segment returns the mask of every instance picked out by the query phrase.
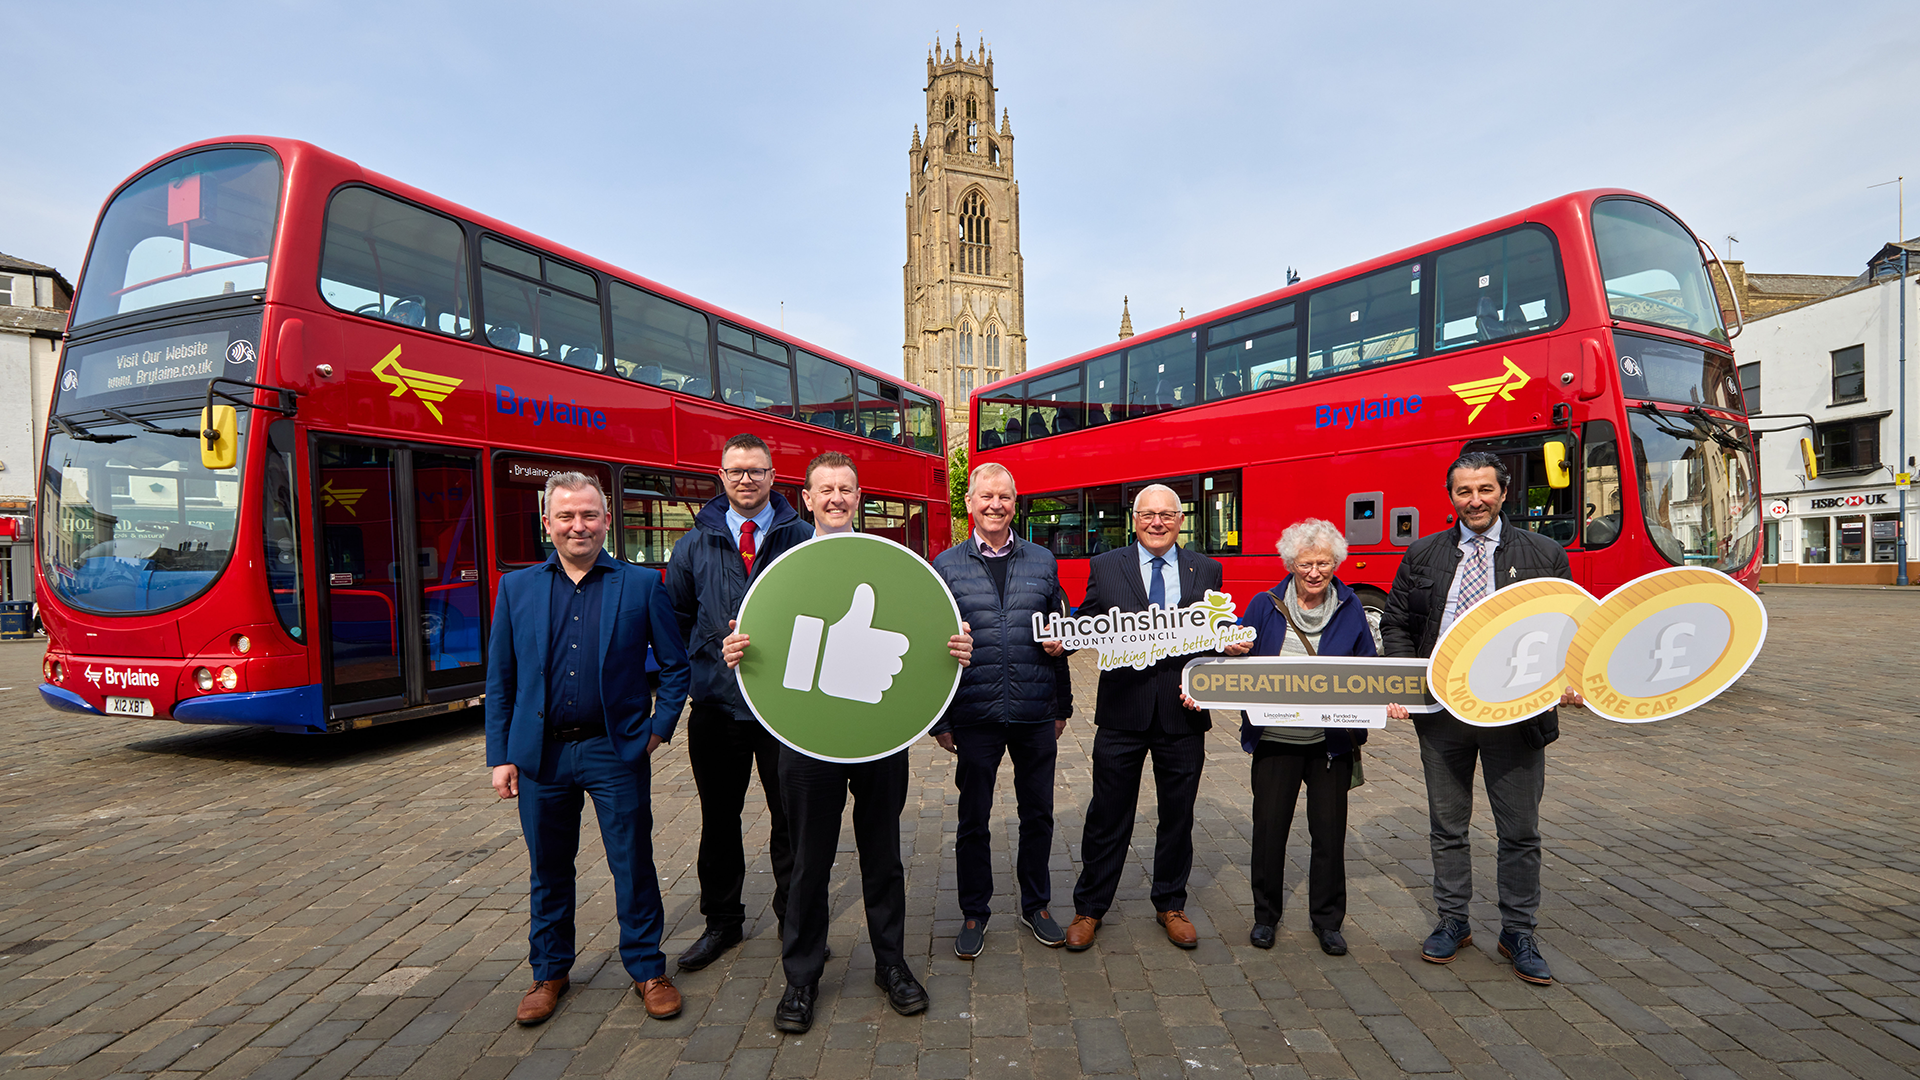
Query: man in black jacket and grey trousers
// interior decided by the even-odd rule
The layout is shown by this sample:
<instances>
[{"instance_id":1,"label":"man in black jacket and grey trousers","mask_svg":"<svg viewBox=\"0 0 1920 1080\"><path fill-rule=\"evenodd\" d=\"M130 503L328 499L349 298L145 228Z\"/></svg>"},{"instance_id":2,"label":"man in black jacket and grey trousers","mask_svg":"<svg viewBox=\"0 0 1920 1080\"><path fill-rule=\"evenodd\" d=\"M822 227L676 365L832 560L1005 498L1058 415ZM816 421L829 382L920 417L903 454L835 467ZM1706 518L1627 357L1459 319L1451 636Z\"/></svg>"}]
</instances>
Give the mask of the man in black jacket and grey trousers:
<instances>
[{"instance_id":1,"label":"man in black jacket and grey trousers","mask_svg":"<svg viewBox=\"0 0 1920 1080\"><path fill-rule=\"evenodd\" d=\"M1551 708L1518 724L1494 727L1469 724L1443 710L1414 718L1429 798L1433 891L1440 922L1422 946L1423 959L1448 964L1471 939L1468 905L1472 895L1470 836L1475 761L1482 766L1498 839L1497 883L1502 926L1498 951L1512 960L1517 977L1536 984L1551 984L1552 975L1533 938L1541 896L1539 809L1544 790L1545 746L1559 737L1557 710ZM1429 657L1442 633L1466 610L1498 588L1535 577L1571 578L1565 549L1551 539L1501 519L1510 474L1498 455L1477 452L1464 455L1450 467L1446 479L1458 526L1420 539L1408 548L1394 581L1380 628L1387 657ZM1408 720L1409 712L1399 705L1389 706L1390 718ZM1561 703L1579 704L1579 695L1568 689Z\"/></svg>"},{"instance_id":2,"label":"man in black jacket and grey trousers","mask_svg":"<svg viewBox=\"0 0 1920 1080\"><path fill-rule=\"evenodd\" d=\"M778 775L779 743L756 719L741 697L734 674L722 659L722 647L752 579L788 549L813 537L813 529L785 499L773 493L774 469L768 444L753 434L739 434L723 445L719 474L723 492L698 511L693 527L676 541L664 579L685 639L692 666L691 709L686 728L687 754L700 800L702 824L697 866L705 931L676 961L681 970L701 970L742 939L745 914L743 899L745 864L741 818L746 791L757 766L770 817L769 851L775 883L771 907L783 926L794 858Z\"/></svg>"},{"instance_id":3,"label":"man in black jacket and grey trousers","mask_svg":"<svg viewBox=\"0 0 1920 1080\"><path fill-rule=\"evenodd\" d=\"M1068 610L1052 552L1012 534L1017 495L1013 475L1002 465L986 462L971 473L965 501L975 528L968 540L937 555L932 564L946 582L973 637L973 654L947 711L932 730L939 745L957 755L958 821L954 852L962 925L955 942L956 955L969 961L981 953L993 895L990 830L994 789L1001 758L1010 756L1020 825L1016 865L1022 921L1043 945L1063 945L1066 936L1048 910L1051 897L1049 858L1053 835L1053 802L1057 741L1072 710L1071 681L1059 642L1037 643L1032 634L1033 617Z\"/></svg>"}]
</instances>

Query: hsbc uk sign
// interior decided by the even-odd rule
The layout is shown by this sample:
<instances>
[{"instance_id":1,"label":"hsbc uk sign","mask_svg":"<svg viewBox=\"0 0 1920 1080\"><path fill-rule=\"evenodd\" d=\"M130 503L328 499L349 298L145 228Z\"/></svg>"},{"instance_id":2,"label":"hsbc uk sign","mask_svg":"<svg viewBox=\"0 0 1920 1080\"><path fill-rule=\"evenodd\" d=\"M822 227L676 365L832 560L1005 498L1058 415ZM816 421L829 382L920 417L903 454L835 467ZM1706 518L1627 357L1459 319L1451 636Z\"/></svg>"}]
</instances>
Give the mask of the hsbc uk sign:
<instances>
[{"instance_id":1,"label":"hsbc uk sign","mask_svg":"<svg viewBox=\"0 0 1920 1080\"><path fill-rule=\"evenodd\" d=\"M1866 506L1888 506L1888 497L1886 493L1858 494L1842 496L1814 498L1809 501L1810 510L1820 510L1842 508L1854 508Z\"/></svg>"}]
</instances>

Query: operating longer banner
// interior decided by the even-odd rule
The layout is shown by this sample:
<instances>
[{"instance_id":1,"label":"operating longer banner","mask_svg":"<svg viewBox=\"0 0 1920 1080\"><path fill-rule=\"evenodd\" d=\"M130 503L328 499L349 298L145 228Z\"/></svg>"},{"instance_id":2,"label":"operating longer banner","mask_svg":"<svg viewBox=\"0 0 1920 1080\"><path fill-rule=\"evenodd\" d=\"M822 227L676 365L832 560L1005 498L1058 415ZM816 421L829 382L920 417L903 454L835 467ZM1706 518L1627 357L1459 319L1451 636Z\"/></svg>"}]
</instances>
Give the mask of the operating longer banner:
<instances>
[{"instance_id":1,"label":"operating longer banner","mask_svg":"<svg viewBox=\"0 0 1920 1080\"><path fill-rule=\"evenodd\" d=\"M1389 703L1403 704L1412 712L1433 712L1441 707L1429 691L1426 660L1361 657L1241 657L1197 659L1183 668L1183 690L1201 707L1243 709L1253 724L1267 726L1383 728Z\"/></svg>"}]
</instances>

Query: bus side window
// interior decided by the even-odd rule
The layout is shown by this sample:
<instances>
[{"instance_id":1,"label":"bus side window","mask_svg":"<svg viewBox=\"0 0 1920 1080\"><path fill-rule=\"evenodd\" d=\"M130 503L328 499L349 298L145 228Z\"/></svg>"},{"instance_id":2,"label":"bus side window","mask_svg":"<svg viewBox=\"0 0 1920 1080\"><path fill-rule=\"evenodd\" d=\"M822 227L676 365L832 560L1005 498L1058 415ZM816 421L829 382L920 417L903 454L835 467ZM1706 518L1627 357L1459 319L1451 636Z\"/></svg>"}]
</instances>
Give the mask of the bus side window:
<instances>
[{"instance_id":1,"label":"bus side window","mask_svg":"<svg viewBox=\"0 0 1920 1080\"><path fill-rule=\"evenodd\" d=\"M1309 298L1307 377L1318 377L1339 374L1412 357L1417 354L1421 279L1417 262L1394 267L1326 288Z\"/></svg>"},{"instance_id":2,"label":"bus side window","mask_svg":"<svg viewBox=\"0 0 1920 1080\"><path fill-rule=\"evenodd\" d=\"M472 307L468 285L466 236L458 223L370 189L349 186L338 191L329 202L320 273L320 292L328 306L369 317L458 337L471 333Z\"/></svg>"},{"instance_id":3,"label":"bus side window","mask_svg":"<svg viewBox=\"0 0 1920 1080\"><path fill-rule=\"evenodd\" d=\"M263 520L264 561L268 587L277 618L290 636L297 640L304 640L302 578L297 521L297 501L292 481L294 458L294 426L291 420L279 419L269 429L270 450L267 455L262 487L264 501Z\"/></svg>"},{"instance_id":4,"label":"bus side window","mask_svg":"<svg viewBox=\"0 0 1920 1080\"><path fill-rule=\"evenodd\" d=\"M616 372L633 381L709 397L711 382L708 322L702 313L615 280L609 288L612 322L612 350Z\"/></svg>"},{"instance_id":5,"label":"bus side window","mask_svg":"<svg viewBox=\"0 0 1920 1080\"><path fill-rule=\"evenodd\" d=\"M1582 477L1583 540L1586 547L1595 548L1609 545L1620 536L1623 506L1617 442L1613 425L1608 420L1590 421L1585 428Z\"/></svg>"},{"instance_id":6,"label":"bus side window","mask_svg":"<svg viewBox=\"0 0 1920 1080\"><path fill-rule=\"evenodd\" d=\"M1442 350L1498 340L1551 328L1560 322L1565 312L1564 288L1552 243L1546 232L1536 225L1480 240L1440 254L1436 261L1435 350Z\"/></svg>"}]
</instances>

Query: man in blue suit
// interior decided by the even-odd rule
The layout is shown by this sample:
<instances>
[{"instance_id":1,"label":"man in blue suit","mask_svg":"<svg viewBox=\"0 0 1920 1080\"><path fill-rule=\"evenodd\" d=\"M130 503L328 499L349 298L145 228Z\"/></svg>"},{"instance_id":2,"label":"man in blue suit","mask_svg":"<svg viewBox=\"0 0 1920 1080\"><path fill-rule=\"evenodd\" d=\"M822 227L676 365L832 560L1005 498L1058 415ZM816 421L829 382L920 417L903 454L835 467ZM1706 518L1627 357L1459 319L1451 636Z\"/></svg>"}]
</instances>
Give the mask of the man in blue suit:
<instances>
[{"instance_id":1,"label":"man in blue suit","mask_svg":"<svg viewBox=\"0 0 1920 1080\"><path fill-rule=\"evenodd\" d=\"M615 890L621 958L650 1016L664 1020L680 1013L683 998L667 977L660 945L664 919L651 845L650 754L671 736L687 694L690 668L667 592L656 572L617 561L602 550L610 519L606 496L595 477L569 471L548 478L542 520L556 549L546 562L508 574L501 580L491 629L486 704L487 753L494 789L501 799L517 798L531 863L530 956L535 982L518 1008L517 1021L525 1026L548 1020L568 986L574 947L575 871L584 794L592 797ZM657 700L650 696L645 656L650 643L661 673Z\"/></svg>"}]
</instances>

